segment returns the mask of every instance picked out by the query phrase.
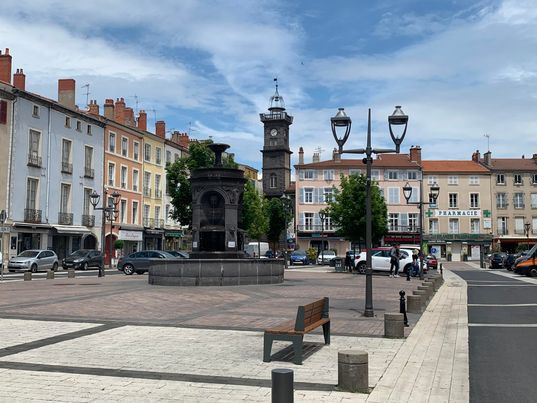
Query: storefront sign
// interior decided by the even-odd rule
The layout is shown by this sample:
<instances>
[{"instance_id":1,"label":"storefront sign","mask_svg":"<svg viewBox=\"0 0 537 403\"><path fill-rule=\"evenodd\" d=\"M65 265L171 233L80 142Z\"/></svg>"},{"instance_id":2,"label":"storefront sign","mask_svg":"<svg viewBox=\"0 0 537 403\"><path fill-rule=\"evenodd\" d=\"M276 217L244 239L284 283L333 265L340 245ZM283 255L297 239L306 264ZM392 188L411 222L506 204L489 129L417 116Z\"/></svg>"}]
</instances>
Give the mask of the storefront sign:
<instances>
[{"instance_id":1,"label":"storefront sign","mask_svg":"<svg viewBox=\"0 0 537 403\"><path fill-rule=\"evenodd\" d=\"M176 238L182 238L183 234L182 231L166 231L165 233L165 237Z\"/></svg>"},{"instance_id":2,"label":"storefront sign","mask_svg":"<svg viewBox=\"0 0 537 403\"><path fill-rule=\"evenodd\" d=\"M435 210L435 216L438 217L480 217L481 215L481 210Z\"/></svg>"},{"instance_id":3,"label":"storefront sign","mask_svg":"<svg viewBox=\"0 0 537 403\"><path fill-rule=\"evenodd\" d=\"M121 230L119 230L119 238L120 240L131 241L143 241L143 232L139 231Z\"/></svg>"},{"instance_id":4,"label":"storefront sign","mask_svg":"<svg viewBox=\"0 0 537 403\"><path fill-rule=\"evenodd\" d=\"M0 233L9 233L10 231L10 227L0 227Z\"/></svg>"},{"instance_id":5,"label":"storefront sign","mask_svg":"<svg viewBox=\"0 0 537 403\"><path fill-rule=\"evenodd\" d=\"M483 221L483 228L486 229L491 229L492 227L492 220L489 218L484 218Z\"/></svg>"}]
</instances>

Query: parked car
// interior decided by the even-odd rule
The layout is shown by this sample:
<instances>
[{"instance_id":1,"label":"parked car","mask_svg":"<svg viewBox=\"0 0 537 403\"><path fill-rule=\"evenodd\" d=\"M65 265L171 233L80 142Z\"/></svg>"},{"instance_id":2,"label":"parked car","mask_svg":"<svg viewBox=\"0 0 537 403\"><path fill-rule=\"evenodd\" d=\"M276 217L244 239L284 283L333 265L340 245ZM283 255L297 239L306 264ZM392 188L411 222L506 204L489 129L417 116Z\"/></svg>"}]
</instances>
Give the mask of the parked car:
<instances>
[{"instance_id":1,"label":"parked car","mask_svg":"<svg viewBox=\"0 0 537 403\"><path fill-rule=\"evenodd\" d=\"M43 270L50 270L56 271L58 268L58 258L55 252L50 250L27 250L22 252L17 256L10 259L8 263L8 269L10 272L21 271L28 271L35 272Z\"/></svg>"},{"instance_id":2,"label":"parked car","mask_svg":"<svg viewBox=\"0 0 537 403\"><path fill-rule=\"evenodd\" d=\"M324 250L319 253L317 259L317 264L321 265L322 264L329 264L331 260L336 258L336 253L332 250Z\"/></svg>"},{"instance_id":3,"label":"parked car","mask_svg":"<svg viewBox=\"0 0 537 403\"><path fill-rule=\"evenodd\" d=\"M149 250L147 251L143 251L135 252L131 254L126 257L121 257L118 261L117 266L118 270L122 271L127 275L132 275L133 273L142 274L148 272L150 265L152 259L178 259L178 258L164 251L154 250Z\"/></svg>"},{"instance_id":4,"label":"parked car","mask_svg":"<svg viewBox=\"0 0 537 403\"><path fill-rule=\"evenodd\" d=\"M532 247L532 249L526 253L523 260L517 262L514 269L514 273L526 275L533 277L537 277L537 244Z\"/></svg>"},{"instance_id":5,"label":"parked car","mask_svg":"<svg viewBox=\"0 0 537 403\"><path fill-rule=\"evenodd\" d=\"M166 252L178 258L187 259L189 258L189 253L184 251L167 250L164 252Z\"/></svg>"},{"instance_id":6,"label":"parked car","mask_svg":"<svg viewBox=\"0 0 537 403\"><path fill-rule=\"evenodd\" d=\"M514 268L515 260L517 259L517 255L515 254L508 254L505 259L504 262L504 266L508 271L512 271Z\"/></svg>"},{"instance_id":7,"label":"parked car","mask_svg":"<svg viewBox=\"0 0 537 403\"><path fill-rule=\"evenodd\" d=\"M504 261L507 256L505 253L500 252L496 252L491 255L490 260L490 264L489 268L492 269L504 268Z\"/></svg>"},{"instance_id":8,"label":"parked car","mask_svg":"<svg viewBox=\"0 0 537 403\"><path fill-rule=\"evenodd\" d=\"M427 255L426 258L426 262L427 268L432 269L437 269L438 267L438 262L437 258L433 255Z\"/></svg>"},{"instance_id":9,"label":"parked car","mask_svg":"<svg viewBox=\"0 0 537 403\"><path fill-rule=\"evenodd\" d=\"M305 251L301 250L296 250L291 253L290 258L290 265L293 265L299 263L305 265L309 265L309 260Z\"/></svg>"},{"instance_id":10,"label":"parked car","mask_svg":"<svg viewBox=\"0 0 537 403\"><path fill-rule=\"evenodd\" d=\"M390 255L390 247L379 247L375 248L372 248L372 269L375 271L389 271L391 258ZM412 267L412 249L400 249L401 255L399 272L404 273ZM355 257L355 266L358 273L365 274L366 268L366 252L364 251Z\"/></svg>"},{"instance_id":11,"label":"parked car","mask_svg":"<svg viewBox=\"0 0 537 403\"><path fill-rule=\"evenodd\" d=\"M103 257L101 252L96 250L89 250L81 249L74 252L69 256L62 260L62 266L64 270L71 268L78 269L86 270L91 267L99 268L103 267Z\"/></svg>"}]
</instances>

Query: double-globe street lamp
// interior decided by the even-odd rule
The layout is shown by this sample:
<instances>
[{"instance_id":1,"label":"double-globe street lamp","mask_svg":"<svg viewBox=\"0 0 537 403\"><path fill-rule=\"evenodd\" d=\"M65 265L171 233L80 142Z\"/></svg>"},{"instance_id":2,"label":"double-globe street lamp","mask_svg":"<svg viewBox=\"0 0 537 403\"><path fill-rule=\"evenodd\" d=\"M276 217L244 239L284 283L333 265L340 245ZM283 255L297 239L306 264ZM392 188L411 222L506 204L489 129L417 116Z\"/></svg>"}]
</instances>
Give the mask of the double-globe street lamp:
<instances>
[{"instance_id":1,"label":"double-globe street lamp","mask_svg":"<svg viewBox=\"0 0 537 403\"><path fill-rule=\"evenodd\" d=\"M0 281L3 281L3 273L4 269L3 260L4 260L3 253L4 246L2 242L1 243L3 236L3 232L0 232L0 245L2 245L2 247L0 250ZM4 224L7 218L7 214L5 210L1 210L0 213L0 225Z\"/></svg>"},{"instance_id":2,"label":"double-globe street lamp","mask_svg":"<svg viewBox=\"0 0 537 403\"><path fill-rule=\"evenodd\" d=\"M422 281L424 279L423 266L423 259L424 255L423 250L423 205L436 205L437 200L439 195L440 189L437 183L435 183L430 187L429 196L429 202L425 202L421 200L423 192L423 177L420 180L420 186L419 201L415 202L411 202L410 200L412 196L413 190L408 181L403 188L403 194L405 198L408 205L417 205L419 208L419 236L420 248L419 261L420 259L419 276ZM408 274L406 279L409 279Z\"/></svg>"},{"instance_id":3,"label":"double-globe street lamp","mask_svg":"<svg viewBox=\"0 0 537 403\"><path fill-rule=\"evenodd\" d=\"M99 267L99 272L98 277L104 277L105 274L104 269L105 243L105 230L106 220L109 220L110 224L110 238L109 247L110 269L112 266L112 262L113 246L112 242L113 222L117 220L119 216L118 206L120 201L121 195L119 192L115 191L111 194L112 200L109 199L108 206L105 206L108 193L105 189L103 200L103 207L95 207L99 204L100 196L96 191L93 191L90 196L90 201L94 209L95 210L103 210L102 218L101 243L101 253L103 257L103 265Z\"/></svg>"},{"instance_id":4,"label":"double-globe street lamp","mask_svg":"<svg viewBox=\"0 0 537 403\"><path fill-rule=\"evenodd\" d=\"M326 212L323 208L322 210L320 210L318 214L321 224L321 264L324 265L324 252L325 248L324 233L324 227L325 219L327 216Z\"/></svg>"},{"instance_id":5,"label":"double-globe street lamp","mask_svg":"<svg viewBox=\"0 0 537 403\"><path fill-rule=\"evenodd\" d=\"M364 316L369 317L374 317L372 286L372 260L371 256L372 242L372 218L371 195L371 169L373 160L371 155L378 154L400 152L400 146L406 134L408 120L408 116L404 114L400 106L396 106L393 114L388 117L390 135L395 145L395 149L373 149L371 145L371 109L368 110L368 118L367 139L366 148L344 150L343 147L349 137L351 128L351 119L344 113L344 108L340 108L335 116L331 118L331 125L332 133L339 149L339 154L347 153L350 154L364 154L367 156L362 160L366 165L366 296ZM391 126L402 126L402 132L398 135L394 134Z\"/></svg>"}]
</instances>

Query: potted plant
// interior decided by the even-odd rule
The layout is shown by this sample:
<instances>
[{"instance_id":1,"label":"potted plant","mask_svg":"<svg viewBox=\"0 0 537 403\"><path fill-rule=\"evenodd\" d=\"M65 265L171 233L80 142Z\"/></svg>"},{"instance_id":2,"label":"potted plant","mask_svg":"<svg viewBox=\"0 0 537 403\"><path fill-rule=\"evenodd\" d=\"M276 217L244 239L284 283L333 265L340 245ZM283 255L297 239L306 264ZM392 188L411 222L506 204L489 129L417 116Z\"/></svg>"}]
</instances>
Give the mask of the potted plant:
<instances>
[{"instance_id":1,"label":"potted plant","mask_svg":"<svg viewBox=\"0 0 537 403\"><path fill-rule=\"evenodd\" d=\"M117 259L117 252L118 250L122 250L124 246L124 242L125 241L117 239L119 240L115 240L113 247L114 247L114 255L112 258L112 264L115 265L116 265Z\"/></svg>"}]
</instances>

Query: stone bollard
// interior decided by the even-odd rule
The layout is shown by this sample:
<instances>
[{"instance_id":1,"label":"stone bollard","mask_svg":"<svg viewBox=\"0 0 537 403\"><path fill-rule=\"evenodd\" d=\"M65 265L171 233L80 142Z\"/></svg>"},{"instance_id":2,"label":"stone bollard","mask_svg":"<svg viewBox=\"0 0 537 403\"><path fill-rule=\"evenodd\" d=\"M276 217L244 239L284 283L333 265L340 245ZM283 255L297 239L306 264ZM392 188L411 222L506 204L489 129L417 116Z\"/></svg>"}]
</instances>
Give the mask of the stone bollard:
<instances>
[{"instance_id":1,"label":"stone bollard","mask_svg":"<svg viewBox=\"0 0 537 403\"><path fill-rule=\"evenodd\" d=\"M423 310L422 301L421 296L413 295L409 295L407 298L407 312L410 313L421 313Z\"/></svg>"},{"instance_id":2,"label":"stone bollard","mask_svg":"<svg viewBox=\"0 0 537 403\"><path fill-rule=\"evenodd\" d=\"M421 298L421 306L424 311L427 305L427 298L426 291L420 290L415 290L414 292L413 290L413 295L418 296Z\"/></svg>"},{"instance_id":3,"label":"stone bollard","mask_svg":"<svg viewBox=\"0 0 537 403\"><path fill-rule=\"evenodd\" d=\"M430 282L426 281L422 283L421 287L424 287L427 292L427 294L430 301L434 295L434 285ZM420 289L420 286L417 288Z\"/></svg>"},{"instance_id":4,"label":"stone bollard","mask_svg":"<svg viewBox=\"0 0 537 403\"><path fill-rule=\"evenodd\" d=\"M389 338L404 338L404 314L400 313L384 313L384 337Z\"/></svg>"},{"instance_id":5,"label":"stone bollard","mask_svg":"<svg viewBox=\"0 0 537 403\"><path fill-rule=\"evenodd\" d=\"M439 277L435 275L428 279L433 283L435 293L437 290L438 292L439 286L440 288Z\"/></svg>"},{"instance_id":6,"label":"stone bollard","mask_svg":"<svg viewBox=\"0 0 537 403\"><path fill-rule=\"evenodd\" d=\"M431 289L431 299L433 295L434 297L435 290L436 292L435 286L435 282L433 280L429 279L422 283L426 286L429 286Z\"/></svg>"},{"instance_id":7,"label":"stone bollard","mask_svg":"<svg viewBox=\"0 0 537 403\"><path fill-rule=\"evenodd\" d=\"M46 280L47 279L54 279L54 271L50 270L47 270Z\"/></svg>"},{"instance_id":8,"label":"stone bollard","mask_svg":"<svg viewBox=\"0 0 537 403\"><path fill-rule=\"evenodd\" d=\"M26 271L28 272L24 272L24 281L28 281L32 280L32 272Z\"/></svg>"},{"instance_id":9,"label":"stone bollard","mask_svg":"<svg viewBox=\"0 0 537 403\"><path fill-rule=\"evenodd\" d=\"M365 393L369 393L368 376L368 353L364 351L354 350L346 350L338 352L338 389L342 391Z\"/></svg>"},{"instance_id":10,"label":"stone bollard","mask_svg":"<svg viewBox=\"0 0 537 403\"><path fill-rule=\"evenodd\" d=\"M75 270L73 269L68 269L68 278L75 278Z\"/></svg>"},{"instance_id":11,"label":"stone bollard","mask_svg":"<svg viewBox=\"0 0 537 403\"><path fill-rule=\"evenodd\" d=\"M431 292L430 287L422 285L421 285L417 287L418 292L419 291L424 291L427 302L430 301L431 297Z\"/></svg>"},{"instance_id":12,"label":"stone bollard","mask_svg":"<svg viewBox=\"0 0 537 403\"><path fill-rule=\"evenodd\" d=\"M272 399L271 398L272 403L293 403L294 399L294 374L293 370L289 369L282 368L280 369L274 369L271 371L272 385L271 391Z\"/></svg>"}]
</instances>

